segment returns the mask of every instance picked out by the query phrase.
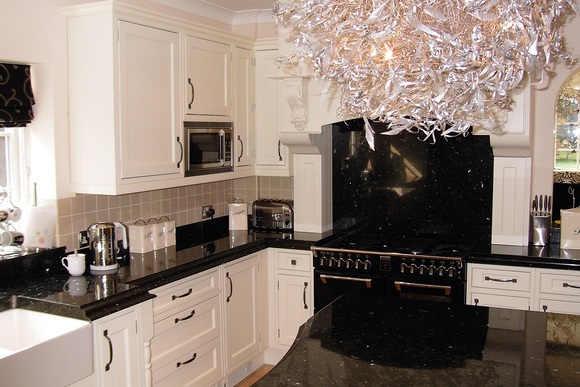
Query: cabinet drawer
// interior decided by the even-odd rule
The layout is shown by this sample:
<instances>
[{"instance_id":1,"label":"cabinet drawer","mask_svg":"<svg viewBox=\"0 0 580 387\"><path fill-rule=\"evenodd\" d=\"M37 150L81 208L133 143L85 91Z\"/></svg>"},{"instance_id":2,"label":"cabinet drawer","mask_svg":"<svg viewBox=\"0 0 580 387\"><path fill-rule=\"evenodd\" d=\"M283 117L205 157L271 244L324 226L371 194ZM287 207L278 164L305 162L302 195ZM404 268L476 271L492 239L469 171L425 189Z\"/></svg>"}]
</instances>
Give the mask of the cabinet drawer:
<instances>
[{"instance_id":1,"label":"cabinet drawer","mask_svg":"<svg viewBox=\"0 0 580 387\"><path fill-rule=\"evenodd\" d=\"M540 293L580 296L580 276L566 273L565 274L552 272L545 273L540 273Z\"/></svg>"},{"instance_id":2,"label":"cabinet drawer","mask_svg":"<svg viewBox=\"0 0 580 387\"><path fill-rule=\"evenodd\" d=\"M199 304L193 305L161 321L154 324L155 335L151 342L151 346L153 370L160 369L176 357L184 356L200 345L205 343L220 335L220 304L219 297L215 297Z\"/></svg>"},{"instance_id":3,"label":"cabinet drawer","mask_svg":"<svg viewBox=\"0 0 580 387\"><path fill-rule=\"evenodd\" d=\"M311 252L295 252L277 251L277 259L278 269L284 270L288 270L306 272L311 272L313 269L313 260Z\"/></svg>"},{"instance_id":4,"label":"cabinet drawer","mask_svg":"<svg viewBox=\"0 0 580 387\"><path fill-rule=\"evenodd\" d=\"M491 307L504 308L524 310L529 310L530 302L529 297L522 297L507 295L501 295L489 294L473 292L471 296L469 301L471 305L486 306Z\"/></svg>"},{"instance_id":5,"label":"cabinet drawer","mask_svg":"<svg viewBox=\"0 0 580 387\"><path fill-rule=\"evenodd\" d=\"M569 301L557 300L543 299L541 296L538 301L539 310L553 313L572 314L576 315L580 315L580 303L576 301Z\"/></svg>"},{"instance_id":6,"label":"cabinet drawer","mask_svg":"<svg viewBox=\"0 0 580 387\"><path fill-rule=\"evenodd\" d=\"M222 376L221 347L219 338L215 339L202 345L182 356L175 358L170 363L158 370L153 370L153 385L157 387L166 386L170 387L181 386L208 386L217 383Z\"/></svg>"},{"instance_id":7,"label":"cabinet drawer","mask_svg":"<svg viewBox=\"0 0 580 387\"><path fill-rule=\"evenodd\" d=\"M153 301L154 321L156 322L166 318L176 313L176 308L182 309L182 306L191 302L198 302L206 300L219 294L219 278L217 269L202 274L187 278L165 286L150 291L157 296Z\"/></svg>"},{"instance_id":8,"label":"cabinet drawer","mask_svg":"<svg viewBox=\"0 0 580 387\"><path fill-rule=\"evenodd\" d=\"M475 287L491 289L498 289L529 292L531 288L531 279L532 275L531 270L524 269L520 270L512 268L506 270L502 270L501 267L496 266L492 268L483 266L477 266L472 268L470 282L471 287Z\"/></svg>"}]
</instances>

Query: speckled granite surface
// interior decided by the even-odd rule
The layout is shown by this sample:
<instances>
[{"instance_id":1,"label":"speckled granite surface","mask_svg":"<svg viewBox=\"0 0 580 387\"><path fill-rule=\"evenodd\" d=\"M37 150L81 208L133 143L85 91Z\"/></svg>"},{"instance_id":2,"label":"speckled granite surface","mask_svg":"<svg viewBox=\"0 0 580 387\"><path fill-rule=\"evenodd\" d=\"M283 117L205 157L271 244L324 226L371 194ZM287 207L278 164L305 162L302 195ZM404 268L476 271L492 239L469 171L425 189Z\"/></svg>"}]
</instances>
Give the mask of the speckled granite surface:
<instances>
[{"instance_id":1,"label":"speckled granite surface","mask_svg":"<svg viewBox=\"0 0 580 387\"><path fill-rule=\"evenodd\" d=\"M459 386L580 386L580 350L575 343L546 341L548 321L554 317L544 313L404 300L387 300L379 297L343 296L317 314L304 325L295 344L285 358L256 385L264 386Z\"/></svg>"}]
</instances>

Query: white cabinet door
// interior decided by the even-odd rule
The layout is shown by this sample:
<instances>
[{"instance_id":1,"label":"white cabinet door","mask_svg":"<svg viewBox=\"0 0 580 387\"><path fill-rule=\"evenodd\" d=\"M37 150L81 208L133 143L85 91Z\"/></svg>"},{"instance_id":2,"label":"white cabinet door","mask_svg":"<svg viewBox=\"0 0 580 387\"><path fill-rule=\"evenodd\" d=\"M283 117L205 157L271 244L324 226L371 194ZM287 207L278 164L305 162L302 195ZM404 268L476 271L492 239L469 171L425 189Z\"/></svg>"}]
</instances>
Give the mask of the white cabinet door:
<instances>
[{"instance_id":1,"label":"white cabinet door","mask_svg":"<svg viewBox=\"0 0 580 387\"><path fill-rule=\"evenodd\" d=\"M245 48L235 47L235 111L234 128L235 132L234 159L235 167L253 166L254 136L254 59L252 51Z\"/></svg>"},{"instance_id":2,"label":"white cabinet door","mask_svg":"<svg viewBox=\"0 0 580 387\"><path fill-rule=\"evenodd\" d=\"M281 79L277 79L276 75L281 75L281 71L276 64L276 60L279 54L277 50L256 51L256 130L255 136L256 146L256 153L255 157L256 173L260 175L278 175L275 171L289 173L289 155L288 148L280 142L277 112L285 106L281 104L286 103L281 97L282 90Z\"/></svg>"},{"instance_id":3,"label":"white cabinet door","mask_svg":"<svg viewBox=\"0 0 580 387\"><path fill-rule=\"evenodd\" d=\"M190 36L186 36L186 94L185 98L186 106L186 116L207 115L232 117L232 72L232 51L230 45Z\"/></svg>"},{"instance_id":4,"label":"white cabinet door","mask_svg":"<svg viewBox=\"0 0 580 387\"><path fill-rule=\"evenodd\" d=\"M177 33L121 21L119 25L120 101L121 155L121 178L125 179L146 176L180 174L179 162L182 156L179 142L182 136L178 110L179 70L178 54L179 38Z\"/></svg>"},{"instance_id":5,"label":"white cabinet door","mask_svg":"<svg viewBox=\"0 0 580 387\"><path fill-rule=\"evenodd\" d=\"M290 346L294 341L297 335L299 327L312 315L313 308L311 303L312 285L309 276L304 276L278 274L278 285L277 302L278 308L278 344Z\"/></svg>"},{"instance_id":6,"label":"white cabinet door","mask_svg":"<svg viewBox=\"0 0 580 387\"><path fill-rule=\"evenodd\" d=\"M97 320L93 322L94 326L95 360L95 371L98 386L151 386L151 372L150 367L151 363L149 346L153 328L152 323L153 319L151 302L147 301L139 306L128 308Z\"/></svg>"},{"instance_id":7,"label":"white cabinet door","mask_svg":"<svg viewBox=\"0 0 580 387\"><path fill-rule=\"evenodd\" d=\"M226 371L230 372L259 352L260 348L259 329L259 254L253 254L247 258L236 261L232 264L224 265L224 282L223 299L225 306Z\"/></svg>"},{"instance_id":8,"label":"white cabinet door","mask_svg":"<svg viewBox=\"0 0 580 387\"><path fill-rule=\"evenodd\" d=\"M161 188L170 180L175 181L183 176L179 162L182 156L181 138L180 91L180 48L178 31L172 29L170 24L165 25L157 20L150 25L145 25L143 19L134 19L124 12L122 17L115 11L118 7L108 4L97 10L90 6L79 6L71 9L67 19L68 34L69 122L70 130L71 188L73 192L112 195L116 195Z\"/></svg>"}]
</instances>

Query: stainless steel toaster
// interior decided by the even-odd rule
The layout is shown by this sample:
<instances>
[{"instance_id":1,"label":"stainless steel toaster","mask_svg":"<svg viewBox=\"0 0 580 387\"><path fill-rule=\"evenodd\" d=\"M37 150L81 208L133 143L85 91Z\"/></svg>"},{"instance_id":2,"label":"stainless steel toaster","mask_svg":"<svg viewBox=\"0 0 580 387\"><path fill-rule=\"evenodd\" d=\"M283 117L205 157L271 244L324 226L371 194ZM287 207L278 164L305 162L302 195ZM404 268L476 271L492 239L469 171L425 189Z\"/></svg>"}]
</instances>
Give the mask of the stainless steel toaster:
<instances>
[{"instance_id":1,"label":"stainless steel toaster","mask_svg":"<svg viewBox=\"0 0 580 387\"><path fill-rule=\"evenodd\" d=\"M254 229L263 230L293 230L294 224L294 204L293 200L260 199L253 202L252 208L253 220L253 225Z\"/></svg>"}]
</instances>

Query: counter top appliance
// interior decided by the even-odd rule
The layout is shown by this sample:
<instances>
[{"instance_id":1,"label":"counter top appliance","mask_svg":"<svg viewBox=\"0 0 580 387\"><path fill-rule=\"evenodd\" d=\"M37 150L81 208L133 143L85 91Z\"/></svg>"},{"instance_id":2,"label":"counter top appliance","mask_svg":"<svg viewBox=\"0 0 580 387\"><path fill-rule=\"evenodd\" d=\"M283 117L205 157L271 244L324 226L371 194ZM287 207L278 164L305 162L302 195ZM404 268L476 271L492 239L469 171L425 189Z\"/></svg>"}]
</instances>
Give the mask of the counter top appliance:
<instances>
[{"instance_id":1,"label":"counter top appliance","mask_svg":"<svg viewBox=\"0 0 580 387\"><path fill-rule=\"evenodd\" d=\"M253 228L257 230L286 231L291 231L294 227L294 204L293 200L273 199L260 199L253 202L252 208L253 218Z\"/></svg>"}]
</instances>

